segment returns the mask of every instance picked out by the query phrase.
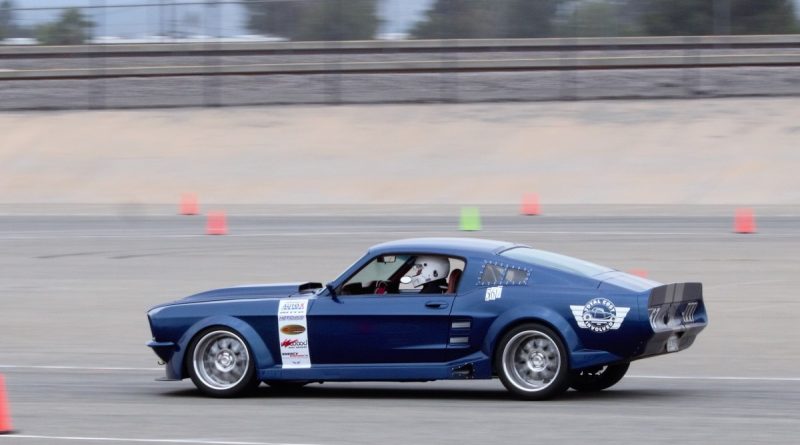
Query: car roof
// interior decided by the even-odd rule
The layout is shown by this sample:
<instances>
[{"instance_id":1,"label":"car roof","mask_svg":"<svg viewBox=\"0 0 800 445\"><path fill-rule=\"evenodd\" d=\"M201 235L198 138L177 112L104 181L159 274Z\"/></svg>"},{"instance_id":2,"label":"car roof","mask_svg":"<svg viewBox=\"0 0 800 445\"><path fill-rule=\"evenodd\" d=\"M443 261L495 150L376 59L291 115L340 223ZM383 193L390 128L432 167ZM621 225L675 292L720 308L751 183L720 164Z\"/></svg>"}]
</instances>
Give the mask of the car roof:
<instances>
[{"instance_id":1,"label":"car roof","mask_svg":"<svg viewBox=\"0 0 800 445\"><path fill-rule=\"evenodd\" d=\"M460 255L479 254L483 255L496 254L506 249L520 245L515 243L502 241L472 238L439 237L437 238L414 238L397 240L383 243L373 246L369 249L369 253L373 254L388 253L401 253L405 252L414 253L439 253L455 255Z\"/></svg>"}]
</instances>

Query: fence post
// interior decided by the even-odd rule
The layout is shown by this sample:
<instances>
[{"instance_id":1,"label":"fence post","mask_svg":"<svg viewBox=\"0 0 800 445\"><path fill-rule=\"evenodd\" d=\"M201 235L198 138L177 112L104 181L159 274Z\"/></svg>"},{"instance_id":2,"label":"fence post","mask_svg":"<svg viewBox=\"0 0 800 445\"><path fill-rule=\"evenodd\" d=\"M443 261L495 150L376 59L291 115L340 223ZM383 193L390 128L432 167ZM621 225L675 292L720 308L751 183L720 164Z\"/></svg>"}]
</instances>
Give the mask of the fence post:
<instances>
[{"instance_id":1,"label":"fence post","mask_svg":"<svg viewBox=\"0 0 800 445\"><path fill-rule=\"evenodd\" d=\"M211 56L211 50L221 48L222 28L222 21L223 9L218 0L206 0L205 5L205 17L206 35L210 37L215 36L215 43L207 39L204 45L206 50L205 61L205 65L209 67L214 66L217 72L222 63L223 54L219 53L215 56ZM221 86L222 80L220 75L205 75L203 81L203 85L204 105L208 107L216 107L221 105ZM212 20L217 30L212 29Z\"/></svg>"}]
</instances>

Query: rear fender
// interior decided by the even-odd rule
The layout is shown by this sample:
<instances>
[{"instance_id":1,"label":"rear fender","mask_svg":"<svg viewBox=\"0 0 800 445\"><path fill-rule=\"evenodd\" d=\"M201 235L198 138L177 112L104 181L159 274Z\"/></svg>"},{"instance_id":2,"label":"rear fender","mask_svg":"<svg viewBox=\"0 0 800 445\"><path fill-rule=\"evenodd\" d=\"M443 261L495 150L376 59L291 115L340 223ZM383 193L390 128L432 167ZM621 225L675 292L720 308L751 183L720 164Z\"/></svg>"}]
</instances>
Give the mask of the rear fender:
<instances>
[{"instance_id":1,"label":"rear fender","mask_svg":"<svg viewBox=\"0 0 800 445\"><path fill-rule=\"evenodd\" d=\"M167 376L176 379L183 379L188 377L184 368L185 355L192 340L198 333L207 328L217 326L231 328L241 335L249 347L256 370L272 367L276 363L262 339L250 325L242 320L231 316L213 316L202 319L189 328L179 340L177 350L167 365Z\"/></svg>"},{"instance_id":2,"label":"rear fender","mask_svg":"<svg viewBox=\"0 0 800 445\"><path fill-rule=\"evenodd\" d=\"M565 318L557 312L544 306L534 305L525 305L508 310L499 316L491 325L488 330L481 350L489 357L493 357L493 353L502 336L510 327L526 322L534 322L544 324L551 328L559 335L564 343L569 355L569 362L572 363L572 352L580 348L580 342L576 333Z\"/></svg>"}]
</instances>

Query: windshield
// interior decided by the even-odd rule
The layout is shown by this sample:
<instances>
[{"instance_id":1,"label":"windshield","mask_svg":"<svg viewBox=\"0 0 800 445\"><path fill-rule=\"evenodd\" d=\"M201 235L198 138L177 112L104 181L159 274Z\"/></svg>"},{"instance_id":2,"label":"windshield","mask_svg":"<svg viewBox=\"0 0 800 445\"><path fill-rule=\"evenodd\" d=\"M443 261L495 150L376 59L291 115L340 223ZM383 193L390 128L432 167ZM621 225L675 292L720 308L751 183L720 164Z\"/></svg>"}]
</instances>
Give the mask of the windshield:
<instances>
[{"instance_id":1,"label":"windshield","mask_svg":"<svg viewBox=\"0 0 800 445\"><path fill-rule=\"evenodd\" d=\"M382 255L374 259L345 283L345 286L354 283L362 283L362 285L378 280L389 280L391 276L407 263L412 255Z\"/></svg>"},{"instance_id":2,"label":"windshield","mask_svg":"<svg viewBox=\"0 0 800 445\"><path fill-rule=\"evenodd\" d=\"M546 251L534 249L526 247L514 247L499 254L506 257L533 265L545 267L569 273L590 277L606 272L613 271L613 269L575 258Z\"/></svg>"}]
</instances>

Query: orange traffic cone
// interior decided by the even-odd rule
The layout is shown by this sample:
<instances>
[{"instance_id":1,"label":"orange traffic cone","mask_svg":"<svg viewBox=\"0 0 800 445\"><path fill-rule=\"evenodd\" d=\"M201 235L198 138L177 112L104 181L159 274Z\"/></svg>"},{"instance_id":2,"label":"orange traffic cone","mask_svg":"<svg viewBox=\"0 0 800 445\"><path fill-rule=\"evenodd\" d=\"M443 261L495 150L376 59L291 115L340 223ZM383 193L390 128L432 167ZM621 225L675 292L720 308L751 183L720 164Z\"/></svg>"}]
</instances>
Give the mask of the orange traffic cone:
<instances>
[{"instance_id":1,"label":"orange traffic cone","mask_svg":"<svg viewBox=\"0 0 800 445\"><path fill-rule=\"evenodd\" d=\"M743 234L754 233L756 232L756 226L754 213L752 209L748 208L740 208L735 211L734 226L734 232Z\"/></svg>"},{"instance_id":2,"label":"orange traffic cone","mask_svg":"<svg viewBox=\"0 0 800 445\"><path fill-rule=\"evenodd\" d=\"M528 193L523 196L521 207L521 215L539 215L540 211L539 204L539 199L537 193Z\"/></svg>"},{"instance_id":3,"label":"orange traffic cone","mask_svg":"<svg viewBox=\"0 0 800 445\"><path fill-rule=\"evenodd\" d=\"M208 235L224 235L228 233L227 225L226 216L225 212L221 211L214 212L209 212L207 218L207 229L206 231Z\"/></svg>"},{"instance_id":4,"label":"orange traffic cone","mask_svg":"<svg viewBox=\"0 0 800 445\"><path fill-rule=\"evenodd\" d=\"M13 432L11 420L10 412L7 399L4 378L0 373L0 434L8 434Z\"/></svg>"},{"instance_id":5,"label":"orange traffic cone","mask_svg":"<svg viewBox=\"0 0 800 445\"><path fill-rule=\"evenodd\" d=\"M180 209L180 215L197 215L199 212L199 208L197 198L195 194L191 193L186 193L181 196Z\"/></svg>"},{"instance_id":6,"label":"orange traffic cone","mask_svg":"<svg viewBox=\"0 0 800 445\"><path fill-rule=\"evenodd\" d=\"M643 278L648 278L648 271L645 269L635 268L637 269L632 269L628 271L629 274L637 276Z\"/></svg>"}]
</instances>

